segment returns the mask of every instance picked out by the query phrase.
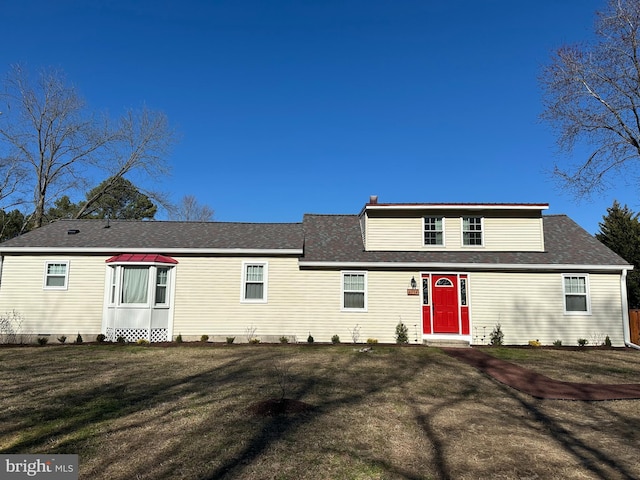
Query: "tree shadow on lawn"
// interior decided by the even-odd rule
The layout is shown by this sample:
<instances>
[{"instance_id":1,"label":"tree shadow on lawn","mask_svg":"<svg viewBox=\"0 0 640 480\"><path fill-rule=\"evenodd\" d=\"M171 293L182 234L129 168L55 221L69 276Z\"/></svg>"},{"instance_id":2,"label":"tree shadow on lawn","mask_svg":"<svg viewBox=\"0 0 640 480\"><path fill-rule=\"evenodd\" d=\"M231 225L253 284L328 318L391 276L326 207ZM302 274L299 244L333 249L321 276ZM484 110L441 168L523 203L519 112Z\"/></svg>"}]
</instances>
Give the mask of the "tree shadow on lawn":
<instances>
[{"instance_id":1,"label":"tree shadow on lawn","mask_svg":"<svg viewBox=\"0 0 640 480\"><path fill-rule=\"evenodd\" d=\"M580 402L561 400L544 400L536 399L511 388L482 374L493 382L495 390L501 392L505 398L512 398L528 415L517 415L517 409L509 413L510 421L525 427L529 432L545 432L545 438L554 443L576 460L581 467L600 478L618 478L631 480L638 478L637 473L630 470L620 458L615 458L615 452L608 452L580 437L582 431L594 429L588 423L596 421L604 410L617 421L615 425L608 423L600 428L602 435L612 435L617 433L616 437L620 443L634 443L640 423L639 419L622 415L612 408L606 408L612 402ZM417 407L420 403L420 398L414 398L411 402L415 419L434 448L434 458L438 478L446 480L453 478L446 438L437 432L435 425L437 417L446 410L450 410L459 401L469 401L465 394L456 399L448 399L429 408L427 412ZM576 411L578 407L585 411L577 418L569 418L569 415L556 417L544 411L555 409L570 412ZM528 465L524 456L518 477L525 473L537 476L538 467L534 464ZM493 421L498 422L504 413L496 410ZM501 461L499 452L495 452L496 471ZM635 402L633 399L625 402Z\"/></svg>"},{"instance_id":2,"label":"tree shadow on lawn","mask_svg":"<svg viewBox=\"0 0 640 480\"><path fill-rule=\"evenodd\" d=\"M454 478L456 474L447 440L432 423L441 412L463 402L475 402L498 413L492 399L482 397L488 387L498 390L501 396L512 399L530 416L518 421L529 429L546 430L557 445L572 456L588 471L603 478L636 478L626 465L602 449L580 438L577 433L546 411L547 401L537 401L491 380L477 380L485 376L471 374L474 370L430 349L415 355L404 355L402 349L379 356L346 352L330 356L310 357L313 353L298 353L304 366L290 373L289 399L312 406L294 414L253 416L250 407L262 401L274 398L273 378L268 378L266 366L282 353L275 349L237 349L232 355L214 359L212 366L190 375L181 376L182 365L164 364L175 371L153 372L151 381L146 377L147 363L129 358L120 365L105 365L105 369L117 368L116 375L108 382L51 395L45 406L30 412L30 406L0 413L1 423L13 416L13 433L21 436L0 453L28 453L37 452L70 453L102 447L98 443L105 429L110 436L122 435L127 441L125 453L141 452L134 463L110 453L92 453L93 461L81 472L88 478L198 478L205 480L246 477L272 445L293 440L296 434L338 410L360 407L379 394L413 388L423 375L437 375L439 369L454 371L459 384L452 388L442 385L443 392L436 392L433 380L426 381L419 397L407 396L402 403L412 410L414 419L431 448L429 468L423 471L403 465L375 451L360 451L351 444L332 452L332 445L322 445L323 453L347 456L375 467L387 477L417 479L429 474L442 479ZM194 415L194 411L203 413L171 442L151 448L148 443L153 431L129 441L131 431L149 424ZM618 413L612 407L610 414L618 417L614 430L626 425L633 430L639 428L638 420ZM49 385L39 379L39 388L55 390L62 377L53 375ZM205 437L213 429L225 429L222 439L216 437L210 444ZM585 408L596 418L603 403ZM229 406L236 409L228 419L222 417ZM29 387L20 387L16 394L25 395ZM158 418L150 419L146 413L151 409ZM118 462L121 474L110 469ZM426 400L430 403L424 408L415 407ZM102 373L97 367L94 376ZM54 373L56 366L47 367Z\"/></svg>"},{"instance_id":3,"label":"tree shadow on lawn","mask_svg":"<svg viewBox=\"0 0 640 480\"><path fill-rule=\"evenodd\" d=\"M172 405L180 396L207 397L219 394L220 387L237 382L237 378L258 379L253 363L266 355L256 355L250 360L239 354L212 368L194 375L172 377L169 371L164 378L157 377L150 381L145 375L144 367L131 360L124 360L114 380L107 383L51 395L46 405L35 410L27 407L0 414L0 423L16 418L20 419L14 426L3 430L4 435L21 432L21 439L8 447L0 449L0 453L26 453L46 449L52 438L60 438L89 426L93 426L145 411L163 404ZM39 379L37 385L38 389L54 391L60 386L60 377L53 375L49 381ZM70 439L58 443L53 453L74 452L75 441ZM14 391L14 395L26 395L29 390L29 382L25 381L24 385ZM99 372L85 372L84 375L99 375ZM77 384L82 385L82 381L76 378Z\"/></svg>"}]
</instances>

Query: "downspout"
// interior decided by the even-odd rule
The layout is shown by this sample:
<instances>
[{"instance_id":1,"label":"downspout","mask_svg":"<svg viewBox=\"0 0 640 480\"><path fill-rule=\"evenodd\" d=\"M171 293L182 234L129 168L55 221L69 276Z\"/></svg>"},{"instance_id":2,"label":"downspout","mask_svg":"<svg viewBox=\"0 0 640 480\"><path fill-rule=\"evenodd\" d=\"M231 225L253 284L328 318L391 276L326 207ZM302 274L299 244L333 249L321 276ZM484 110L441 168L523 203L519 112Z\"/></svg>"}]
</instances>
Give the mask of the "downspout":
<instances>
[{"instance_id":1,"label":"downspout","mask_svg":"<svg viewBox=\"0 0 640 480\"><path fill-rule=\"evenodd\" d=\"M623 326L624 342L627 347L638 349L640 350L640 345L635 344L631 342L630 335L629 317L629 313L627 293L626 283L627 273L628 269L623 269L621 275L621 290Z\"/></svg>"}]
</instances>

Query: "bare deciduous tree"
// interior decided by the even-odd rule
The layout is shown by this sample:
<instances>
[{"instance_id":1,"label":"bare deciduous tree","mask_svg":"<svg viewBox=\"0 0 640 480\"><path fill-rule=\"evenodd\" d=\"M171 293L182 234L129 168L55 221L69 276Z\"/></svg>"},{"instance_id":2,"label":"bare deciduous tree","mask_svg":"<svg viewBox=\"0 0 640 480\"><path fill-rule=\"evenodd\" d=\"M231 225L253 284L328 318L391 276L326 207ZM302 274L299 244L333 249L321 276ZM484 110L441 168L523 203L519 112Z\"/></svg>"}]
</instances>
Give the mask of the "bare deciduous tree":
<instances>
[{"instance_id":1,"label":"bare deciduous tree","mask_svg":"<svg viewBox=\"0 0 640 480\"><path fill-rule=\"evenodd\" d=\"M174 220L191 222L205 222L212 221L214 216L214 210L207 205L201 205L193 195L186 195L181 199L180 203L171 210L170 215L171 219Z\"/></svg>"},{"instance_id":2,"label":"bare deciduous tree","mask_svg":"<svg viewBox=\"0 0 640 480\"><path fill-rule=\"evenodd\" d=\"M73 87L68 85L62 72L54 69L43 69L34 83L22 66L14 66L8 75L3 96L8 108L0 117L0 140L6 145L10 157L26 171L25 183L33 192L33 210L32 221L35 228L42 225L47 205L67 192L85 188L90 182L89 171L103 170L105 177L114 181L139 172L155 178L166 173L168 169L165 158L174 139L165 115L144 109L138 113L130 112L114 125L105 117L88 112L84 101ZM85 203L85 209L90 208L110 187L105 184L105 192L99 192Z\"/></svg>"},{"instance_id":3,"label":"bare deciduous tree","mask_svg":"<svg viewBox=\"0 0 640 480\"><path fill-rule=\"evenodd\" d=\"M640 0L610 0L606 10L597 14L596 41L583 46L564 46L558 49L541 75L541 82L544 92L544 111L542 117L557 131L559 147L566 152L572 152L577 144L586 144L589 148L589 154L576 164L567 166L556 166L554 172L577 196L587 196L608 187L612 173L624 171L637 176L640 157L640 52L639 48Z\"/></svg>"},{"instance_id":4,"label":"bare deciduous tree","mask_svg":"<svg viewBox=\"0 0 640 480\"><path fill-rule=\"evenodd\" d=\"M97 202L104 195L117 188L120 180L133 173L142 174L157 181L170 173L170 169L165 160L175 139L175 133L170 129L167 117L162 112L154 112L144 108L139 111L130 111L121 118L113 139L107 146L109 158L102 166L109 176L86 202L78 213L78 219ZM144 193L163 204L162 195L156 192L144 191Z\"/></svg>"}]
</instances>

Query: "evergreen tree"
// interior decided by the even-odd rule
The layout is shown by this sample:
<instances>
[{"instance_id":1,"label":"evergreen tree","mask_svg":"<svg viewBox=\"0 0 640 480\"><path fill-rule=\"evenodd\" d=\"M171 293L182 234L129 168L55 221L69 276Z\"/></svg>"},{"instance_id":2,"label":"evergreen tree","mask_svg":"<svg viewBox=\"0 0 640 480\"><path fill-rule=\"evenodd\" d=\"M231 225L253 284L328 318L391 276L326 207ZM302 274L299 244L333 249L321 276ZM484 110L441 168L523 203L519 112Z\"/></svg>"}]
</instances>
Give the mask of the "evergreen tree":
<instances>
[{"instance_id":1,"label":"evergreen tree","mask_svg":"<svg viewBox=\"0 0 640 480\"><path fill-rule=\"evenodd\" d=\"M618 202L614 201L613 206L607 209L607 214L599 224L600 231L594 236L601 242L628 262L634 265L634 269L628 273L627 280L628 301L631 308L640 308L640 225L639 214L632 211L627 206L621 207Z\"/></svg>"},{"instance_id":2,"label":"evergreen tree","mask_svg":"<svg viewBox=\"0 0 640 480\"><path fill-rule=\"evenodd\" d=\"M49 221L60 219L83 218L105 219L103 218L137 220L153 219L157 211L157 207L148 196L139 191L135 185L126 179L119 177L111 177L85 194L87 199L74 204L66 195L59 198L54 202L54 206L48 209L45 217ZM90 202L90 207L86 207Z\"/></svg>"},{"instance_id":3,"label":"evergreen tree","mask_svg":"<svg viewBox=\"0 0 640 480\"><path fill-rule=\"evenodd\" d=\"M4 241L14 237L26 231L26 224L27 220L20 210L15 209L15 210L6 213L4 210L0 210L0 241Z\"/></svg>"},{"instance_id":4,"label":"evergreen tree","mask_svg":"<svg viewBox=\"0 0 640 480\"><path fill-rule=\"evenodd\" d=\"M87 201L80 204L81 218L97 218L132 219L136 220L153 219L157 211L157 207L148 196L139 191L137 187L127 179L120 177L113 177L106 180L86 194ZM87 203L92 203L88 209L83 208Z\"/></svg>"}]
</instances>

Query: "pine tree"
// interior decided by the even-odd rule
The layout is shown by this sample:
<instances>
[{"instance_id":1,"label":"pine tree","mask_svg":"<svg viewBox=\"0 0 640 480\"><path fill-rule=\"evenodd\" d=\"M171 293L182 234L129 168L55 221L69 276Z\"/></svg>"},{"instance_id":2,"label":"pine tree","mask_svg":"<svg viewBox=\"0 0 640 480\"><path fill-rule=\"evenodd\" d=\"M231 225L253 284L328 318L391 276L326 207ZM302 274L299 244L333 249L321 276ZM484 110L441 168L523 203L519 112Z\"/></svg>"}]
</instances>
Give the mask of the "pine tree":
<instances>
[{"instance_id":1,"label":"pine tree","mask_svg":"<svg viewBox=\"0 0 640 480\"><path fill-rule=\"evenodd\" d=\"M627 282L628 301L631 308L640 308L640 225L639 214L634 212L625 205L622 208L618 202L614 201L613 206L607 209L607 214L599 224L600 230L595 236L598 240L631 264L635 265L634 269L628 273Z\"/></svg>"}]
</instances>

